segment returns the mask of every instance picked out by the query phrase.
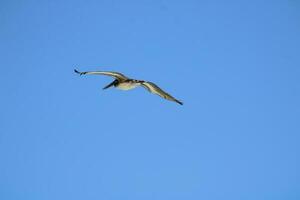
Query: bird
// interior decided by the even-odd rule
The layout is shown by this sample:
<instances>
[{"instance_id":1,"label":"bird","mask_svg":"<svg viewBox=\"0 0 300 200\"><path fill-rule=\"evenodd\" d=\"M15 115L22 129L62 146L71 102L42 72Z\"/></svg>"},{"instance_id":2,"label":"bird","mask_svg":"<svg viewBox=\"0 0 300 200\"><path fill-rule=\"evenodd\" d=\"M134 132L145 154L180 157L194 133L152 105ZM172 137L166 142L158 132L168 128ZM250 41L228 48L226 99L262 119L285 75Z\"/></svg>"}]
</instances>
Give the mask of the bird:
<instances>
[{"instance_id":1,"label":"bird","mask_svg":"<svg viewBox=\"0 0 300 200\"><path fill-rule=\"evenodd\" d=\"M110 76L114 78L114 81L109 84L102 89L107 89L113 86L119 89L124 90L130 90L135 88L139 86L141 86L148 90L151 93L158 95L163 98L167 100L175 102L183 106L183 102L180 101L175 98L163 90L155 84L151 82L142 80L138 80L129 78L121 73L117 72L109 71L89 71L81 72L75 69L74 68L74 72L80 75L105 75Z\"/></svg>"}]
</instances>

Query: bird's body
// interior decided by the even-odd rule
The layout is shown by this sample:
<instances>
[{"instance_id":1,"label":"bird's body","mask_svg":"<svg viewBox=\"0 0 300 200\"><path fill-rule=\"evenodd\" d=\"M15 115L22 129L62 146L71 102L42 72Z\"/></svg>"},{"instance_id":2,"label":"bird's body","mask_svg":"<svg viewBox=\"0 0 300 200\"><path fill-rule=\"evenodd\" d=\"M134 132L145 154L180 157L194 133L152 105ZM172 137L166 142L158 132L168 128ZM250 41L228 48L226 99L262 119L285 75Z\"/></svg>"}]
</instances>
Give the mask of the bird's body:
<instances>
[{"instance_id":1,"label":"bird's body","mask_svg":"<svg viewBox=\"0 0 300 200\"><path fill-rule=\"evenodd\" d=\"M140 80L131 79L127 77L120 73L116 72L100 71L80 72L75 69L74 71L79 74L82 75L87 74L102 75L106 75L114 77L115 79L113 82L103 88L104 89L106 89L113 86L121 90L130 90L135 88L139 86L141 86L145 88L150 92L158 95L168 100L173 101L181 105L183 105L184 104L180 101L176 99L169 94L165 92L160 88L158 86L151 82Z\"/></svg>"},{"instance_id":2,"label":"bird's body","mask_svg":"<svg viewBox=\"0 0 300 200\"><path fill-rule=\"evenodd\" d=\"M132 80L128 79L130 80L124 82L118 83L115 87L121 90L130 90L135 88L142 85L141 84L140 82L136 82Z\"/></svg>"}]
</instances>

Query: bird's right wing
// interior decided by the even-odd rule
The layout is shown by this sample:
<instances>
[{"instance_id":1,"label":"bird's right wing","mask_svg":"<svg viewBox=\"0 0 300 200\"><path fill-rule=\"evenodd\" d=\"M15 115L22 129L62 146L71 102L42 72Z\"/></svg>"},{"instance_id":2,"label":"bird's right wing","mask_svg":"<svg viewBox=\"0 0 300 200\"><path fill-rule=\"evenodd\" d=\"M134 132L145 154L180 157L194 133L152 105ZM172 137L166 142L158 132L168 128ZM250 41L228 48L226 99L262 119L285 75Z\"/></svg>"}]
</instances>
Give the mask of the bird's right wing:
<instances>
[{"instance_id":1,"label":"bird's right wing","mask_svg":"<svg viewBox=\"0 0 300 200\"><path fill-rule=\"evenodd\" d=\"M169 94L164 91L155 84L151 82L145 82L147 81L143 82L142 81L141 86L142 86L148 90L150 92L158 95L163 98L168 100L173 101L181 105L182 105L184 104L180 101L176 99Z\"/></svg>"},{"instance_id":2,"label":"bird's right wing","mask_svg":"<svg viewBox=\"0 0 300 200\"><path fill-rule=\"evenodd\" d=\"M117 79L122 81L123 80L127 80L128 78L124 75L120 73L116 72L104 71L95 71L79 72L78 70L74 69L75 72L81 75L86 75L84 74L90 75L88 74L95 75L104 75L111 76Z\"/></svg>"}]
</instances>

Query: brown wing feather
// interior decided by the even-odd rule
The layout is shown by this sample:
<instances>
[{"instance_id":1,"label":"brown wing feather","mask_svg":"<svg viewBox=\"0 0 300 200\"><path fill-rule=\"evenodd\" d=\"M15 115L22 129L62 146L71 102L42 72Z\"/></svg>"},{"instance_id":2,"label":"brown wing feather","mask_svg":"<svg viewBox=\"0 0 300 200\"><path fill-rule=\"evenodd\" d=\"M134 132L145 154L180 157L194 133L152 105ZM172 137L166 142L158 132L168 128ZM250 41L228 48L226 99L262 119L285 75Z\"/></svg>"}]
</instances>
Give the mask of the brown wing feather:
<instances>
[{"instance_id":1,"label":"brown wing feather","mask_svg":"<svg viewBox=\"0 0 300 200\"><path fill-rule=\"evenodd\" d=\"M93 71L79 72L78 70L74 69L74 72L79 73L77 74L83 75L87 74L88 76L89 74L93 75L91 74L96 75L104 75L111 76L117 79L122 81L123 80L127 80L128 78L124 75L120 73L116 72L106 71Z\"/></svg>"},{"instance_id":2,"label":"brown wing feather","mask_svg":"<svg viewBox=\"0 0 300 200\"><path fill-rule=\"evenodd\" d=\"M182 105L184 104L180 101L176 99L169 94L164 91L155 84L151 82L144 82L140 84L150 92L158 95L165 99L176 102L177 103L181 105Z\"/></svg>"}]
</instances>

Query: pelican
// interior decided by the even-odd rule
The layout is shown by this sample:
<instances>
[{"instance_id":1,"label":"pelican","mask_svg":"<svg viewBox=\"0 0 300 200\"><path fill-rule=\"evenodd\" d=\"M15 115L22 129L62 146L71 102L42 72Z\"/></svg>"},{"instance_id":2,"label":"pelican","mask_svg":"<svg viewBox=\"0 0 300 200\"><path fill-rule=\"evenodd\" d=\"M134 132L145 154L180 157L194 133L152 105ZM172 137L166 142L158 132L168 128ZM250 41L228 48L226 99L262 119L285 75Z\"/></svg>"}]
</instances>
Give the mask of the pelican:
<instances>
[{"instance_id":1,"label":"pelican","mask_svg":"<svg viewBox=\"0 0 300 200\"><path fill-rule=\"evenodd\" d=\"M114 78L114 81L109 84L102 89L106 89L113 86L119 89L124 90L128 90L133 89L139 86L141 86L145 88L150 92L158 95L163 98L168 100L173 101L181 105L183 105L184 104L180 101L176 99L169 94L164 91L155 84L154 83L142 80L138 80L129 78L122 74L117 72L105 71L92 71L80 72L74 68L74 72L79 74L80 75L105 75L110 76Z\"/></svg>"}]
</instances>

